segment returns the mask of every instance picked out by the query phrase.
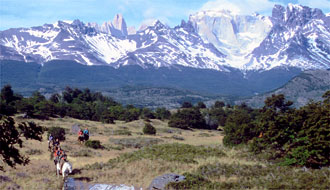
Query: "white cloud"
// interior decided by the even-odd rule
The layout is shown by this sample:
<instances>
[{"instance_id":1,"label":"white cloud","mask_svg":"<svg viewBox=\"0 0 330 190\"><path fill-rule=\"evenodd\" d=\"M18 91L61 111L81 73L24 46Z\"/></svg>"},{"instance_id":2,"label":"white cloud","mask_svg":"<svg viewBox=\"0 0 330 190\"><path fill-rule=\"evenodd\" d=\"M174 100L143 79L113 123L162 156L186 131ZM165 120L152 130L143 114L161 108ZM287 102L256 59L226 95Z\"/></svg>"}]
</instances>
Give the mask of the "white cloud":
<instances>
[{"instance_id":1,"label":"white cloud","mask_svg":"<svg viewBox=\"0 0 330 190\"><path fill-rule=\"evenodd\" d=\"M251 14L256 12L261 14L270 13L275 4L282 4L278 2L273 2L266 0L211 0L206 3L202 6L201 10L223 10L223 9L232 11L233 13L242 14Z\"/></svg>"}]
</instances>

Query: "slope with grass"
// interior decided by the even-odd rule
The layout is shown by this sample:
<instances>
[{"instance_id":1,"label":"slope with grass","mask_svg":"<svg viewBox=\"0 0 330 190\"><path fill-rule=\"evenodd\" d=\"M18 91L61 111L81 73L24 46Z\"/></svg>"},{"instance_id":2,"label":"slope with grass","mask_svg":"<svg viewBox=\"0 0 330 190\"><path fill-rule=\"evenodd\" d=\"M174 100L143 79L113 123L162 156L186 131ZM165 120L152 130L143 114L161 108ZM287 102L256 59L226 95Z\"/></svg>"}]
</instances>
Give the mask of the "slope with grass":
<instances>
[{"instance_id":1,"label":"slope with grass","mask_svg":"<svg viewBox=\"0 0 330 190\"><path fill-rule=\"evenodd\" d=\"M238 148L227 148L222 145L223 133L219 131L199 130L184 130L168 127L167 121L153 120L149 121L157 130L156 135L144 135L142 131L145 124L144 119L126 123L121 121L116 121L116 124L111 124L68 118L52 118L48 120L23 119L17 115L15 120L32 120L36 123L47 128L56 126L64 128L66 132L66 140L60 145L68 153L68 160L72 163L74 171L71 177L77 180L92 184L96 183L111 184L125 184L146 189L154 178L165 173L174 173L183 174L188 178L185 183L170 185L175 189L243 189L247 188L256 189L268 189L272 188L289 189L301 188L316 189L329 188L329 169L316 170L287 167L279 167L269 164L266 160L256 157L248 152L244 147ZM15 169L5 168L7 172L1 172L0 176L3 181L0 185L0 189L14 188L19 186L23 189L59 189L64 183L55 177L55 167L51 158L51 154L47 151L47 140L41 142L33 141L25 141L22 151L30 156L31 162L28 166L20 166ZM99 149L89 148L77 142L77 135L71 131L73 124L83 128L87 127L90 131L90 140L99 140L103 148ZM47 134L45 132L44 140Z\"/></svg>"},{"instance_id":2,"label":"slope with grass","mask_svg":"<svg viewBox=\"0 0 330 190\"><path fill-rule=\"evenodd\" d=\"M234 102L238 104L244 102L253 107L261 107L263 104L265 99L273 94L284 94L287 99L293 101L295 107L300 107L306 105L310 100L317 101L322 100L322 95L328 90L330 90L330 70L309 70L311 71L306 71L291 79L288 83L281 87L273 91L247 99Z\"/></svg>"}]
</instances>

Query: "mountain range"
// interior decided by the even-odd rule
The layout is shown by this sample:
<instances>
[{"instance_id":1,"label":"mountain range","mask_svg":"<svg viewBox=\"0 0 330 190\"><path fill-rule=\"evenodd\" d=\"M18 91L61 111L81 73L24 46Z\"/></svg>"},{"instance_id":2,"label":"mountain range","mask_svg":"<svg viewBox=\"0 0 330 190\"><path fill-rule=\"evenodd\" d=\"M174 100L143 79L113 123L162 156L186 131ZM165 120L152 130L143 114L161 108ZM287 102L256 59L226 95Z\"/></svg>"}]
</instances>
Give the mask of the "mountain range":
<instances>
[{"instance_id":1,"label":"mountain range","mask_svg":"<svg viewBox=\"0 0 330 190\"><path fill-rule=\"evenodd\" d=\"M0 48L1 86L9 83L19 92L27 95L36 90L50 92L60 91L67 85L75 87L89 88L111 94L121 94L113 90L125 86L142 86L153 89L164 88L171 88L187 90L193 97L197 93L216 95L235 96L250 96L274 90L284 85L294 77L306 70L324 70L330 68L330 13L325 14L319 9L313 9L305 6L289 4L286 8L280 5L274 6L271 16L263 16L258 14L246 15L238 15L227 10L217 11L201 11L191 15L187 21L182 20L181 24L172 28L157 20L148 26L143 26L137 31L127 25L122 15L116 15L113 20L100 25L96 23L85 23L79 20L58 22L30 28L16 28L0 31Z\"/></svg>"},{"instance_id":2,"label":"mountain range","mask_svg":"<svg viewBox=\"0 0 330 190\"><path fill-rule=\"evenodd\" d=\"M0 32L1 59L35 62L42 64L52 60L72 60L85 65L107 65L117 68L127 65L138 65L144 68L152 67L174 67L178 65L202 69L211 69L228 72L228 67L244 70L269 70L276 67L297 67L303 69L326 69L330 67L330 14L325 15L320 9L314 9L304 6L289 4L286 8L279 5L275 6L270 17L257 14L249 15L237 15L229 11L202 11L191 15L188 21L184 21L178 26L171 28L159 21L155 21L152 25L144 27L136 32L128 27L122 15L118 14L113 20L100 25L96 23L84 23L78 20L72 22L64 21L59 21L54 24L46 24L42 26L27 28L14 28Z\"/></svg>"}]
</instances>

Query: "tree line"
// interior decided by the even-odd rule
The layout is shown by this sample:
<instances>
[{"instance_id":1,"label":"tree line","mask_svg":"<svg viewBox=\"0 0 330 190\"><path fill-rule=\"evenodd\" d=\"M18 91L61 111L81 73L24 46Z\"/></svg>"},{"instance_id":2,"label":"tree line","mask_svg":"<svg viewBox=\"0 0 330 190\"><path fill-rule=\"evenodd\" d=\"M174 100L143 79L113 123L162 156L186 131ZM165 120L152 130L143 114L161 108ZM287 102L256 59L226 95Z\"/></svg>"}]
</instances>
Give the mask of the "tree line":
<instances>
[{"instance_id":1,"label":"tree line","mask_svg":"<svg viewBox=\"0 0 330 190\"><path fill-rule=\"evenodd\" d=\"M1 105L0 103L1 110L0 114L11 115L18 113L24 113L24 117L32 118L47 119L50 117L63 117L67 116L73 118L86 120L99 121L106 123L114 123L115 120L122 120L127 122L139 119L139 118L148 119L159 119L164 120L170 117L170 112L164 108L159 108L154 111L147 108L137 108L132 105L123 106L123 105L115 101L111 98L103 95L99 92L92 92L87 88L82 90L75 88L66 87L61 94L57 93L52 94L48 100L41 93L37 91L32 94L32 96L25 98L20 95L13 92L10 85L5 85L1 91Z\"/></svg>"},{"instance_id":2,"label":"tree line","mask_svg":"<svg viewBox=\"0 0 330 190\"><path fill-rule=\"evenodd\" d=\"M247 145L251 151L257 154L266 154L267 158L276 161L283 165L294 165L318 168L324 166L329 166L330 154L330 91L328 91L322 96L324 100L317 102L311 101L305 106L298 108L292 107L293 102L286 100L283 94L276 95L266 98L264 106L260 109L254 109L244 104L232 106L220 101L216 101L212 107L208 108L201 102L194 106L189 103L184 103L177 113L172 115L169 122L169 126L185 129L197 128L202 129L217 129L224 130L225 136L223 140L224 145L228 146Z\"/></svg>"}]
</instances>

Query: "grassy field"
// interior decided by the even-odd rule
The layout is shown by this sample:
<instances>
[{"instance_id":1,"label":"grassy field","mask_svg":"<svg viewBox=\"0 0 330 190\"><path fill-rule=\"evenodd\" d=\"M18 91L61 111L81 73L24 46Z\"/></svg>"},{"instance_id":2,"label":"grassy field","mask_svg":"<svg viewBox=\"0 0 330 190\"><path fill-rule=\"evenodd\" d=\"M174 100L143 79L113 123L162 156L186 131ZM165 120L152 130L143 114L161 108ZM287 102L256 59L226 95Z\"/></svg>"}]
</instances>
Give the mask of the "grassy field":
<instances>
[{"instance_id":1,"label":"grassy field","mask_svg":"<svg viewBox=\"0 0 330 190\"><path fill-rule=\"evenodd\" d=\"M296 168L279 167L261 160L247 152L246 148L228 148L222 146L223 133L219 131L199 130L184 130L169 128L166 122L158 120L151 120L151 124L157 129L157 135L143 135L142 130L146 121L140 120L127 123L118 120L115 124L105 124L98 122L86 121L69 118L55 118L48 120L24 120L16 117L16 121L33 121L47 128L56 126L66 128L66 139L60 146L67 152L69 161L73 164L74 173L71 177L90 183L123 184L146 188L156 176L172 172L188 176L187 183L171 187L178 189L242 189L246 188L253 189L293 189L297 188L308 189L324 189L329 188L329 169L316 170ZM46 132L42 142L36 141L25 141L22 152L30 157L31 163L26 166L19 166L15 169L5 167L6 171L0 173L0 189L48 189L61 189L63 182L55 176L55 167L50 154L47 150ZM99 140L104 147L103 149L92 149L78 143L76 134L71 133L71 127L76 124L83 128L87 127L90 131L90 140Z\"/></svg>"}]
</instances>

